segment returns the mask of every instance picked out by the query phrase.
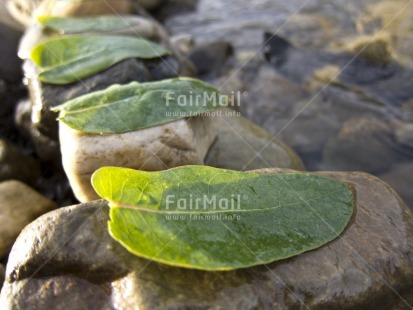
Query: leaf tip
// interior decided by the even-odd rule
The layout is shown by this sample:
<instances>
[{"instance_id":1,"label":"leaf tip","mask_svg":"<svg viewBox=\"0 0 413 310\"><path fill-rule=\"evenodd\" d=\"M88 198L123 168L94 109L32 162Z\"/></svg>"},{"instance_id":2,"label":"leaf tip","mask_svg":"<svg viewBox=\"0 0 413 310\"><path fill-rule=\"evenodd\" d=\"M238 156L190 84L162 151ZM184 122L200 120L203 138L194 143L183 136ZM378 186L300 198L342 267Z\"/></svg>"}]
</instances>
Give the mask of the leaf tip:
<instances>
[{"instance_id":1,"label":"leaf tip","mask_svg":"<svg viewBox=\"0 0 413 310\"><path fill-rule=\"evenodd\" d=\"M38 15L35 19L35 21L43 25L44 27L44 23L47 22L48 19L50 19L50 16L44 15Z\"/></svg>"}]
</instances>

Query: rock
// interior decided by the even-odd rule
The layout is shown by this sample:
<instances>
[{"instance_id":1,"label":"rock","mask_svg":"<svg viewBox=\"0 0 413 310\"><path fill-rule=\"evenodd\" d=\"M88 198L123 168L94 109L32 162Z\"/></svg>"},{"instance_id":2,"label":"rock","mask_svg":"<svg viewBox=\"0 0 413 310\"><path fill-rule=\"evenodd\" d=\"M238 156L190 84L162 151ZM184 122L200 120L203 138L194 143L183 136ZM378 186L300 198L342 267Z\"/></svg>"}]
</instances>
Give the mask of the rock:
<instances>
[{"instance_id":1,"label":"rock","mask_svg":"<svg viewBox=\"0 0 413 310\"><path fill-rule=\"evenodd\" d=\"M65 1L43 0L40 5L36 8L32 14L35 16L49 15L54 16L87 16L110 15L125 15L132 14L134 11L133 1L127 0L99 0Z\"/></svg>"},{"instance_id":2,"label":"rock","mask_svg":"<svg viewBox=\"0 0 413 310\"><path fill-rule=\"evenodd\" d=\"M131 14L135 12L135 1L139 4L149 5L147 2L159 3L161 1L131 0L96 0L68 1L40 0L36 1L30 0L5 0L7 10L13 18L26 27L32 23L32 17L41 15L64 16L83 16L106 15L112 15L116 14L123 15Z\"/></svg>"},{"instance_id":3,"label":"rock","mask_svg":"<svg viewBox=\"0 0 413 310\"><path fill-rule=\"evenodd\" d=\"M0 23L8 26L16 30L23 31L24 31L24 27L17 21L15 19L10 13L8 9L8 5L7 0L5 1L3 0L2 2L4 9L2 10L0 10Z\"/></svg>"},{"instance_id":4,"label":"rock","mask_svg":"<svg viewBox=\"0 0 413 310\"><path fill-rule=\"evenodd\" d=\"M295 257L266 265L225 272L207 272L166 266L132 255L110 237L107 231L108 207L104 201L96 201L85 204L59 209L41 217L24 229L12 249L6 271L6 281L1 293L2 307L6 309L18 308L67 309L102 308L102 304L111 309L270 309L291 309L307 307L313 309L403 309L413 302L413 264L410 257L413 249L413 215L389 186L373 176L362 173L326 172L320 174L353 184L358 203L354 218L341 236L323 247ZM280 173L282 169L266 169L263 173Z\"/></svg>"},{"instance_id":5,"label":"rock","mask_svg":"<svg viewBox=\"0 0 413 310\"><path fill-rule=\"evenodd\" d=\"M377 30L383 35L384 34L392 38L393 49L397 54L397 59L407 66L411 67L413 63L413 59L410 52L413 41L413 37L411 33L413 16L413 10L410 6L407 0L396 0L391 2L383 1L374 2L367 7L365 13L359 15L359 19L357 23L358 27L362 32L366 33L376 34ZM397 19L395 17L397 13Z\"/></svg>"},{"instance_id":6,"label":"rock","mask_svg":"<svg viewBox=\"0 0 413 310\"><path fill-rule=\"evenodd\" d=\"M26 138L30 138L31 134L30 134L32 126L31 117L31 103L30 101L27 97L26 99L20 100L17 102L14 113L14 122L18 130L20 135Z\"/></svg>"},{"instance_id":7,"label":"rock","mask_svg":"<svg viewBox=\"0 0 413 310\"><path fill-rule=\"evenodd\" d=\"M222 71L224 66L228 59L233 53L233 49L231 45L227 42L223 41L218 41L203 45L201 45L196 47L190 52L189 57L196 69L198 74L201 76L215 75L219 75Z\"/></svg>"},{"instance_id":8,"label":"rock","mask_svg":"<svg viewBox=\"0 0 413 310\"><path fill-rule=\"evenodd\" d=\"M4 9L0 11L0 42L2 42L0 49L0 57L1 61L0 72L0 100L1 104L0 115L0 137L6 137L13 141L17 140L15 129L12 119L15 106L20 97L24 96L26 93L25 89L21 82L23 76L21 66L22 62L17 56L17 49L18 43L22 34L22 30L14 28L12 22L8 22L7 15Z\"/></svg>"},{"instance_id":9,"label":"rock","mask_svg":"<svg viewBox=\"0 0 413 310\"><path fill-rule=\"evenodd\" d=\"M91 174L102 166L117 166L152 171L156 171L184 165L202 165L206 154L216 136L217 128L214 118L203 116L198 116L167 123L162 125L125 133L104 135L83 133L72 129L60 121L59 130L63 165L74 193L78 200L84 202L98 198L90 183Z\"/></svg>"},{"instance_id":10,"label":"rock","mask_svg":"<svg viewBox=\"0 0 413 310\"><path fill-rule=\"evenodd\" d=\"M1 263L0 266L0 291L3 285L3 283L5 279L5 270L3 265Z\"/></svg>"},{"instance_id":11,"label":"rock","mask_svg":"<svg viewBox=\"0 0 413 310\"><path fill-rule=\"evenodd\" d=\"M325 147L323 156L325 168L331 170L353 170L366 171L372 173L378 173L383 172L389 169L393 162L397 162L401 157L395 137L389 126L385 122L369 117L359 117L350 119L344 123L338 135L329 141Z\"/></svg>"},{"instance_id":12,"label":"rock","mask_svg":"<svg viewBox=\"0 0 413 310\"><path fill-rule=\"evenodd\" d=\"M404 163L398 163L393 166L390 170L383 174L380 174L379 177L390 184L398 193L413 211L413 193L412 189L413 179L413 161Z\"/></svg>"},{"instance_id":13,"label":"rock","mask_svg":"<svg viewBox=\"0 0 413 310\"><path fill-rule=\"evenodd\" d=\"M292 35L295 42L302 43L309 47L318 48L323 44L329 45L331 41L355 32L355 22L366 3L354 0L345 3L335 0L327 2L321 1L314 1L305 3L289 2L278 0L255 0L251 1L243 0L228 2L220 0L213 1L203 0L170 0L162 7L160 16L172 34L188 33L194 36L201 43L206 43L217 39L230 41L238 51L245 50L256 52L261 48L260 36L263 30L272 30L283 35Z\"/></svg>"},{"instance_id":14,"label":"rock","mask_svg":"<svg viewBox=\"0 0 413 310\"><path fill-rule=\"evenodd\" d=\"M0 136L8 139L14 142L18 141L18 134L17 136L15 125L13 121L13 114L17 103L22 97L27 96L27 92L24 86L21 82L17 83L11 83L0 79L0 100L1 104L0 115Z\"/></svg>"},{"instance_id":15,"label":"rock","mask_svg":"<svg viewBox=\"0 0 413 310\"><path fill-rule=\"evenodd\" d=\"M318 48L326 46L338 32L335 28L334 22L325 16L314 14L305 14L297 13L299 14L294 14L280 31L283 37L287 37L296 45L301 47Z\"/></svg>"},{"instance_id":16,"label":"rock","mask_svg":"<svg viewBox=\"0 0 413 310\"><path fill-rule=\"evenodd\" d=\"M153 10L158 8L161 7L166 0L132 0L145 9L149 10Z\"/></svg>"},{"instance_id":17,"label":"rock","mask_svg":"<svg viewBox=\"0 0 413 310\"><path fill-rule=\"evenodd\" d=\"M175 15L183 15L183 14L196 11L199 0L164 0L161 6L160 6L151 12L155 17L158 20L162 22Z\"/></svg>"},{"instance_id":18,"label":"rock","mask_svg":"<svg viewBox=\"0 0 413 310\"><path fill-rule=\"evenodd\" d=\"M0 47L0 59L2 59L2 64L0 67L0 80L5 80L9 82L19 82L22 78L22 71L21 67L22 63L20 59L17 56L17 49L20 38L22 36L22 32L6 25L0 22L0 40L2 43Z\"/></svg>"},{"instance_id":19,"label":"rock","mask_svg":"<svg viewBox=\"0 0 413 310\"><path fill-rule=\"evenodd\" d=\"M29 78L29 84L28 84L32 102L32 120L39 131L53 140L57 141L58 132L57 113L50 111L51 108L77 97L91 92L104 89L114 84L125 84L132 81L137 81L141 82L149 80L150 76L148 71L140 60L133 59L127 59L98 74L86 78L79 82L66 85L53 85L40 82L37 77L27 73L29 63L25 63L26 74Z\"/></svg>"},{"instance_id":20,"label":"rock","mask_svg":"<svg viewBox=\"0 0 413 310\"><path fill-rule=\"evenodd\" d=\"M255 69L250 65L244 66L238 75L248 95L242 102L241 111L245 116L285 141L299 154L307 168L311 170L324 169L330 164L324 163L322 153L326 143L334 138L344 123L352 118L363 117L378 118L389 125L397 118L409 124L413 118L412 113L408 113L400 108L413 99L412 89L407 83L411 78L413 71L402 67L392 60L385 65L378 65L377 55L387 55L385 50L387 46L379 39L373 42L370 50L349 63L352 54L348 52L333 53L329 51L297 48L283 38L266 34L267 42L263 52L275 69L273 73L255 58L251 59ZM400 153L400 145L393 144L394 153ZM394 135L394 128L389 128L390 135ZM372 172L376 169L367 168L366 172ZM340 165L331 169L342 169ZM390 163L399 158L395 156ZM356 169L361 169L359 164Z\"/></svg>"},{"instance_id":21,"label":"rock","mask_svg":"<svg viewBox=\"0 0 413 310\"><path fill-rule=\"evenodd\" d=\"M190 52L195 46L195 41L193 37L189 35L183 34L181 35L177 35L170 38L171 43L180 53L184 55L188 55Z\"/></svg>"},{"instance_id":22,"label":"rock","mask_svg":"<svg viewBox=\"0 0 413 310\"><path fill-rule=\"evenodd\" d=\"M178 56L173 54L148 60L132 58L124 60L97 74L67 85L55 85L40 82L38 78L38 70L30 59L26 59L23 66L25 77L27 78L29 91L32 104L30 120L31 124L25 128L35 127L30 135L42 160L47 161L59 161L58 125L56 121L57 113L50 111L51 108L81 95L106 88L114 84L125 84L132 81L137 81L141 82L164 79L176 76L185 71L187 66L181 63ZM164 29L152 19L143 16L135 17L140 22L134 24L143 31L133 31L133 35L138 36L147 33L151 40L159 41L169 47L169 41ZM45 39L45 33L40 30L39 25L34 24L26 31L19 49L19 55L24 58L28 56L32 48L41 41ZM154 31L147 31L150 27Z\"/></svg>"},{"instance_id":23,"label":"rock","mask_svg":"<svg viewBox=\"0 0 413 310\"><path fill-rule=\"evenodd\" d=\"M318 168L314 165L320 161L322 149L327 141L334 136L340 127L340 119L343 105L317 98L308 105L309 92L303 87L287 79L268 66L260 59L255 57L237 73L240 85L233 88L245 90L247 95L241 98L240 110L244 116L263 127L274 136L287 142L289 146L293 148L303 160L306 167L313 170Z\"/></svg>"},{"instance_id":24,"label":"rock","mask_svg":"<svg viewBox=\"0 0 413 310\"><path fill-rule=\"evenodd\" d=\"M0 139L0 181L12 179L16 179L29 184L34 183L41 173L39 163L33 158L29 156L23 154L15 147L3 139Z\"/></svg>"},{"instance_id":25,"label":"rock","mask_svg":"<svg viewBox=\"0 0 413 310\"><path fill-rule=\"evenodd\" d=\"M49 200L23 183L13 180L0 182L0 206L1 210L0 215L0 257L6 256L11 248L16 238L24 227L37 217L55 208L55 203Z\"/></svg>"},{"instance_id":26,"label":"rock","mask_svg":"<svg viewBox=\"0 0 413 310\"><path fill-rule=\"evenodd\" d=\"M5 304L4 306L8 309L18 308L19 309L33 309L34 304L39 309L54 309L58 310L69 309L74 309L75 304L78 310L97 309L108 309L107 306L110 302L106 290L98 285L91 283L80 278L76 278L69 276L61 276L57 281L53 278L36 281L25 280L23 285L16 288L19 293L27 296L27 299Z\"/></svg>"},{"instance_id":27,"label":"rock","mask_svg":"<svg viewBox=\"0 0 413 310\"><path fill-rule=\"evenodd\" d=\"M30 0L7 0L3 1L8 12L11 17L24 27L25 27L30 24L31 19L31 15L35 6L36 3Z\"/></svg>"},{"instance_id":28,"label":"rock","mask_svg":"<svg viewBox=\"0 0 413 310\"><path fill-rule=\"evenodd\" d=\"M61 161L60 146L57 139L53 139L40 131L38 127L33 126L32 119L32 103L26 99L18 102L16 109L14 118L16 126L20 134L31 141L34 147L36 154L41 162L46 163L55 167L61 167ZM55 124L51 123L51 127Z\"/></svg>"},{"instance_id":29,"label":"rock","mask_svg":"<svg viewBox=\"0 0 413 310\"><path fill-rule=\"evenodd\" d=\"M258 126L241 116L239 112L227 109L222 111L222 115L219 119L217 139L211 147L205 160L205 164L211 166L236 170L247 170L271 167L288 168L300 170L305 169L299 157L286 145L280 140Z\"/></svg>"},{"instance_id":30,"label":"rock","mask_svg":"<svg viewBox=\"0 0 413 310\"><path fill-rule=\"evenodd\" d=\"M346 88L350 88L355 85L359 86L359 91L363 91L368 95L377 100L389 105L401 105L397 102L390 102L386 96L386 91L391 91L391 86L396 80L399 82L398 91L404 94L408 93L413 97L413 93L407 88L407 84L396 75L399 74L411 76L413 72L405 69L396 63L389 54L388 47L385 42L379 39L372 41L372 39L363 41L354 47L355 51L335 53L324 50L303 49L295 47L285 38L269 33L265 33L264 38L264 54L267 61L273 65L276 70L288 78L300 84L307 82L313 77L315 72L327 66L329 67L333 66L337 67L338 76L335 82ZM375 87L379 81L382 88Z\"/></svg>"},{"instance_id":31,"label":"rock","mask_svg":"<svg viewBox=\"0 0 413 310\"><path fill-rule=\"evenodd\" d=\"M392 126L398 143L404 146L408 149L413 150L413 123L402 122L398 121L393 121Z\"/></svg>"}]
</instances>

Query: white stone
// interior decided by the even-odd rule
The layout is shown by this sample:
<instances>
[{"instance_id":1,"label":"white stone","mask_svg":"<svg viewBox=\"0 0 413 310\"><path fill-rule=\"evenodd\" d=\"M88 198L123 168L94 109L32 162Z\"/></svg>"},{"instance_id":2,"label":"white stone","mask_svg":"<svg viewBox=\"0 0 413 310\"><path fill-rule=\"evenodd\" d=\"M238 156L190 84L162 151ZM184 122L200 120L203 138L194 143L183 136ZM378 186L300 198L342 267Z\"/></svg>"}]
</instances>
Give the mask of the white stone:
<instances>
[{"instance_id":1,"label":"white stone","mask_svg":"<svg viewBox=\"0 0 413 310\"><path fill-rule=\"evenodd\" d=\"M216 119L205 116L197 116L176 121L159 126L125 133L104 135L83 133L75 130L60 122L59 129L63 166L75 195L79 201L84 202L99 199L90 183L91 175L99 168L105 166L115 166L150 171L157 171L184 165L200 165L204 164L204 158L217 133Z\"/></svg>"}]
</instances>

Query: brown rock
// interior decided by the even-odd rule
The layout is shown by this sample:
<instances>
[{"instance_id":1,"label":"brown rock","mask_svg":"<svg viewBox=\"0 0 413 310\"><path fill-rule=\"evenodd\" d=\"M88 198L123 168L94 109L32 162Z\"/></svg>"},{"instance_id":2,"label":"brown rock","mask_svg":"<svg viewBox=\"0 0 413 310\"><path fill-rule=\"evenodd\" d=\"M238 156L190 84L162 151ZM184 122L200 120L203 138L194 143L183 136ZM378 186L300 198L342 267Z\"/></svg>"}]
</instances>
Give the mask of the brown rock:
<instances>
[{"instance_id":1,"label":"brown rock","mask_svg":"<svg viewBox=\"0 0 413 310\"><path fill-rule=\"evenodd\" d=\"M222 111L222 115L219 119L217 139L209 151L205 160L205 164L211 166L236 170L247 170L271 167L287 168L299 170L304 170L304 166L299 158L291 148L265 130L245 118L240 116L238 112L227 109Z\"/></svg>"},{"instance_id":2,"label":"brown rock","mask_svg":"<svg viewBox=\"0 0 413 310\"><path fill-rule=\"evenodd\" d=\"M92 305L101 305L105 301L108 309L294 309L410 309L413 302L413 215L390 187L375 177L364 173L325 172L319 174L351 183L354 187L358 202L353 220L340 237L317 249L292 258L261 266L225 272L207 272L166 266L137 257L129 253L110 237L107 231L108 207L103 200L57 210L40 218L26 228L15 243L8 262L5 286L1 293L2 308L24 308L61 309L80 309ZM262 173L279 173L286 170L268 169ZM73 290L63 289L68 284Z\"/></svg>"},{"instance_id":3,"label":"brown rock","mask_svg":"<svg viewBox=\"0 0 413 310\"><path fill-rule=\"evenodd\" d=\"M325 166L329 169L342 170L353 170L366 171L372 173L379 173L385 171L390 168L393 162L397 162L400 157L399 150L395 137L390 127L383 121L370 117L354 117L345 122L337 136L329 141L325 147L323 157Z\"/></svg>"},{"instance_id":4,"label":"brown rock","mask_svg":"<svg viewBox=\"0 0 413 310\"><path fill-rule=\"evenodd\" d=\"M22 153L15 147L3 139L0 139L0 181L6 181L4 180L14 179L19 180L26 183L32 183L41 175L40 167L39 163L33 158Z\"/></svg>"},{"instance_id":5,"label":"brown rock","mask_svg":"<svg viewBox=\"0 0 413 310\"><path fill-rule=\"evenodd\" d=\"M44 197L26 185L18 181L12 180L10 181L0 182L0 257L4 257L8 253L17 237L23 228L33 220L39 216L55 208L55 203Z\"/></svg>"}]
</instances>

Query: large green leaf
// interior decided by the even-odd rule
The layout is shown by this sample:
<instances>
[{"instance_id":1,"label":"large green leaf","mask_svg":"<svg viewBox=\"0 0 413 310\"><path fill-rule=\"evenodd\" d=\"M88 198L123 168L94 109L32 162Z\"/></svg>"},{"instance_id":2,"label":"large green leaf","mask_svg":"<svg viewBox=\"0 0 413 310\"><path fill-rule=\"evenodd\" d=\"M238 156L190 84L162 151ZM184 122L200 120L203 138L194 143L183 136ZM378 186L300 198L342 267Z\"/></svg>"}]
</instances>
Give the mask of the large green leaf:
<instances>
[{"instance_id":1,"label":"large green leaf","mask_svg":"<svg viewBox=\"0 0 413 310\"><path fill-rule=\"evenodd\" d=\"M201 113L214 111L228 104L227 96L220 94L214 87L199 80L188 78L174 78L160 81L143 83L133 82L126 85L114 85L104 90L88 94L74 99L54 108L53 111L60 111L59 119L74 129L89 133L117 133L137 130L162 124L186 117L195 116Z\"/></svg>"},{"instance_id":2,"label":"large green leaf","mask_svg":"<svg viewBox=\"0 0 413 310\"><path fill-rule=\"evenodd\" d=\"M118 62L131 57L146 59L159 57L168 54L168 50L162 46L144 39L126 36L102 35L77 35L54 38L41 43L34 48L31 54L31 58L41 69L39 76L40 80L47 83L58 84L68 84L97 73L106 69Z\"/></svg>"},{"instance_id":3,"label":"large green leaf","mask_svg":"<svg viewBox=\"0 0 413 310\"><path fill-rule=\"evenodd\" d=\"M106 167L99 169L92 177L92 183L98 195L110 202L110 212L109 231L112 237L119 242L129 251L141 257L175 266L209 270L227 270L267 263L286 258L317 248L334 239L342 233L352 216L354 199L351 187L339 181L311 174L261 174L250 172L240 172L203 166L186 166L159 172L145 172L122 168Z\"/></svg>"},{"instance_id":4,"label":"large green leaf","mask_svg":"<svg viewBox=\"0 0 413 310\"><path fill-rule=\"evenodd\" d=\"M140 17L134 16L120 16L111 15L107 16L79 17L69 17L47 16L41 16L37 17L37 21L42 24L43 27L61 34L71 34L78 33L97 32L101 33L114 32L124 29L131 29L143 23L143 21Z\"/></svg>"}]
</instances>

